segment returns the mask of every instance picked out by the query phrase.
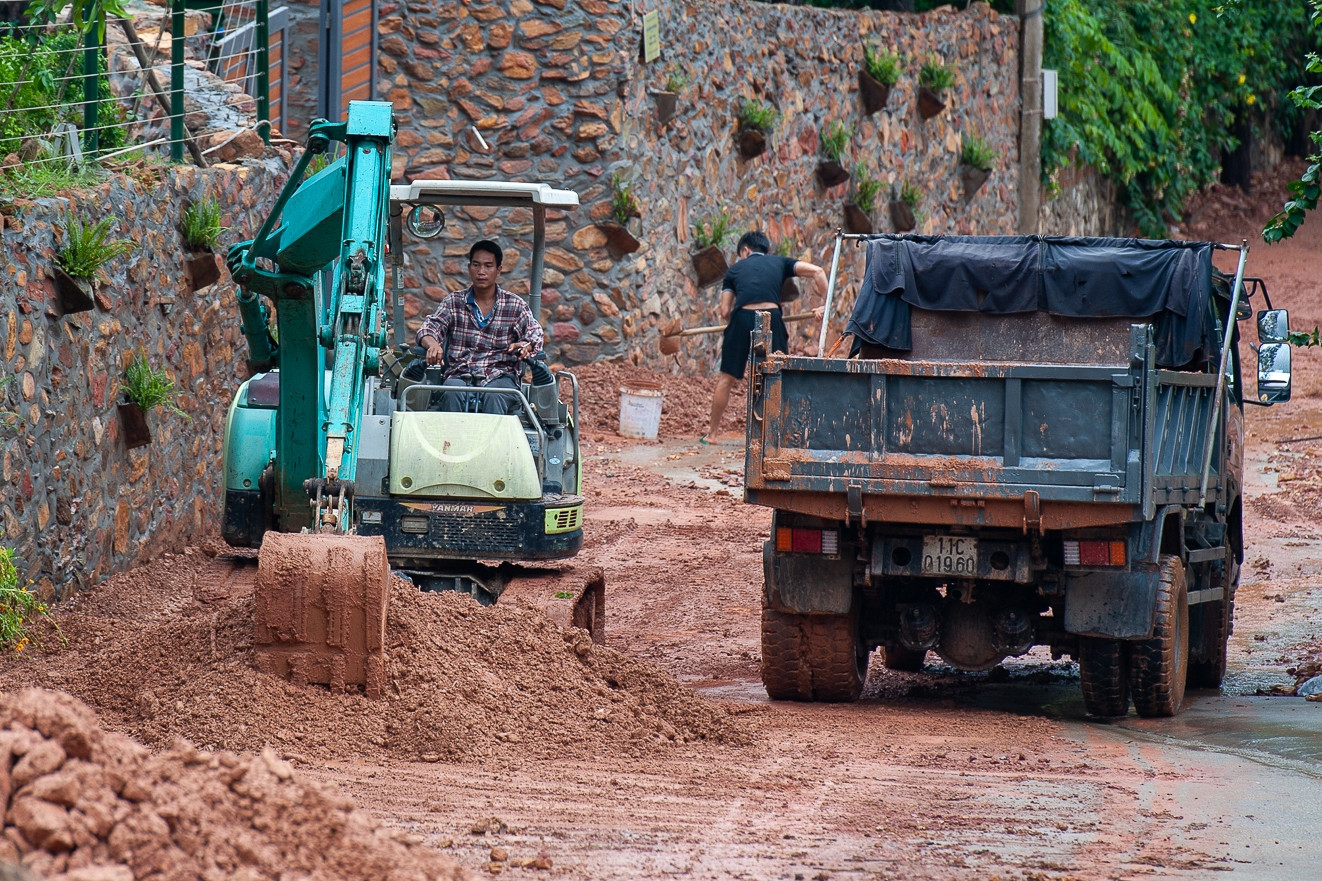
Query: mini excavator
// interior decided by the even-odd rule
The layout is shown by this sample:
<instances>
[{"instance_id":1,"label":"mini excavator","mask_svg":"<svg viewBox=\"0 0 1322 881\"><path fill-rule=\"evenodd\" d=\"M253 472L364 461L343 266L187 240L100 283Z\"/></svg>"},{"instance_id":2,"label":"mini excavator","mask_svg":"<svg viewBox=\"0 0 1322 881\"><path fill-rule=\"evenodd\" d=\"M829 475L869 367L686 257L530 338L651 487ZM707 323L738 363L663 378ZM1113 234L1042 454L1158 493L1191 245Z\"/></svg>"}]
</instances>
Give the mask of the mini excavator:
<instances>
[{"instance_id":1,"label":"mini excavator","mask_svg":"<svg viewBox=\"0 0 1322 881\"><path fill-rule=\"evenodd\" d=\"M255 637L258 668L293 680L379 696L385 684L385 625L391 570L406 575L423 590L460 589L487 603L517 595L603 640L605 585L599 573L575 580L522 569L515 564L572 557L582 545L582 474L578 434L578 384L573 374L530 363L530 380L509 391L512 415L440 411L442 374L407 344L401 275L405 232L428 239L444 231L446 207L481 206L524 211L507 219L521 235L532 217L530 308L539 316L547 210L577 207L577 194L541 183L426 181L391 186L392 107L388 102L353 101L343 122L314 121L306 149L254 239L231 247L226 262L235 282L252 377L241 384L229 408L225 429L223 538L232 546L258 548ZM345 145L341 156L309 176L314 159L329 154L336 143ZM391 297L386 296L386 262L392 265Z\"/></svg>"}]
</instances>

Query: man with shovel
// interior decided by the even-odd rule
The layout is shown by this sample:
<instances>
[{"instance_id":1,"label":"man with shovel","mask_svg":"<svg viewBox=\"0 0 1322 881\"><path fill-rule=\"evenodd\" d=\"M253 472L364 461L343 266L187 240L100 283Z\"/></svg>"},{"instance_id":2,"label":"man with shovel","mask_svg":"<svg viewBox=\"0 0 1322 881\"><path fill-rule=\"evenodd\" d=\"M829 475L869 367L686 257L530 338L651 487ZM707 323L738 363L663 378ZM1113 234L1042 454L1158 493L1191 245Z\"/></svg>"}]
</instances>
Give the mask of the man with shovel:
<instances>
[{"instance_id":1,"label":"man with shovel","mask_svg":"<svg viewBox=\"0 0 1322 881\"><path fill-rule=\"evenodd\" d=\"M784 282L793 277L812 279L815 293L824 299L828 285L826 272L815 264L770 254L770 241L763 232L747 232L739 239L736 249L737 262L727 272L722 283L720 314L728 323L724 331L719 377L713 397L708 432L699 439L701 444L711 444L717 437L733 384L743 379L749 355L756 311L771 312L773 351L786 352L788 347L788 334L781 312L781 292ZM812 312L819 318L822 313L822 306Z\"/></svg>"}]
</instances>

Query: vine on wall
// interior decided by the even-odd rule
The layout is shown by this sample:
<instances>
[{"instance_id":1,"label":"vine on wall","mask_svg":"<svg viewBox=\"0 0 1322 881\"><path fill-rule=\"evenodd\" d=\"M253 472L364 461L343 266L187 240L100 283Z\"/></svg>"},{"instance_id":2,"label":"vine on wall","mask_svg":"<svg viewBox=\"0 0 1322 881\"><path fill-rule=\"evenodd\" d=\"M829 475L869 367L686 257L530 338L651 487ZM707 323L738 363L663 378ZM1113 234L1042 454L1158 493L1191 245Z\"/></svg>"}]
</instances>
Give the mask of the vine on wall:
<instances>
[{"instance_id":1,"label":"vine on wall","mask_svg":"<svg viewBox=\"0 0 1322 881\"><path fill-rule=\"evenodd\" d=\"M1059 116L1043 126L1043 177L1050 188L1058 170L1073 162L1091 164L1117 185L1121 197L1147 236L1164 237L1190 195L1219 176L1223 152L1239 145L1231 130L1237 118L1280 122L1284 102L1277 101L1297 74L1310 37L1307 0L1244 0L1230 9L1217 0L1171 3L1165 0L1055 0L1044 21L1044 66L1059 71Z\"/></svg>"}]
</instances>

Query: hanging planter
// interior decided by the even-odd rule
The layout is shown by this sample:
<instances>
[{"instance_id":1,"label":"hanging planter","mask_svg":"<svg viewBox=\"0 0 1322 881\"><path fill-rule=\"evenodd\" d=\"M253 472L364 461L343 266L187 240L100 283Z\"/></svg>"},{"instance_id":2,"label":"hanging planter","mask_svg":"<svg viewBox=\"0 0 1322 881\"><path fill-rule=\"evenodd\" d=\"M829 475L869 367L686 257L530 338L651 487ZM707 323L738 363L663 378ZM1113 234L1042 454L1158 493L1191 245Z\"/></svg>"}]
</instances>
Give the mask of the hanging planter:
<instances>
[{"instance_id":1,"label":"hanging planter","mask_svg":"<svg viewBox=\"0 0 1322 881\"><path fill-rule=\"evenodd\" d=\"M860 71L858 75L859 90L865 114L871 115L884 108L888 103L891 87L886 84L875 79L865 71Z\"/></svg>"},{"instance_id":2,"label":"hanging planter","mask_svg":"<svg viewBox=\"0 0 1322 881\"><path fill-rule=\"evenodd\" d=\"M828 189L850 180L850 174L842 162L853 134L853 128L837 120L822 128L820 135L820 145L823 154L816 169L817 178L823 187Z\"/></svg>"},{"instance_id":3,"label":"hanging planter","mask_svg":"<svg viewBox=\"0 0 1322 881\"><path fill-rule=\"evenodd\" d=\"M917 103L920 116L925 120L932 118L946 109L947 105L942 95L945 91L955 84L954 74L938 56L932 56L925 61L920 70Z\"/></svg>"},{"instance_id":4,"label":"hanging planter","mask_svg":"<svg viewBox=\"0 0 1322 881\"><path fill-rule=\"evenodd\" d=\"M888 102L891 89L898 79L900 71L900 60L897 54L865 43L863 49L863 68L858 75L858 83L865 114L871 115L885 107Z\"/></svg>"},{"instance_id":5,"label":"hanging planter","mask_svg":"<svg viewBox=\"0 0 1322 881\"><path fill-rule=\"evenodd\" d=\"M639 250L641 246L641 242L630 230L627 225L612 221L605 221L597 224L598 229L602 231L607 240L608 247L618 255L625 255L633 253Z\"/></svg>"},{"instance_id":6,"label":"hanging planter","mask_svg":"<svg viewBox=\"0 0 1322 881\"><path fill-rule=\"evenodd\" d=\"M766 151L766 136L762 131L754 129L740 129L736 135L736 141L741 158L746 161L756 158Z\"/></svg>"},{"instance_id":7,"label":"hanging planter","mask_svg":"<svg viewBox=\"0 0 1322 881\"><path fill-rule=\"evenodd\" d=\"M696 274L699 286L705 287L722 279L728 269L728 264L721 246L712 244L692 254L691 261Z\"/></svg>"},{"instance_id":8,"label":"hanging planter","mask_svg":"<svg viewBox=\"0 0 1322 881\"><path fill-rule=\"evenodd\" d=\"M872 234L873 226L869 215L856 203L850 202L845 205L844 212L844 224L847 231L853 234Z\"/></svg>"},{"instance_id":9,"label":"hanging planter","mask_svg":"<svg viewBox=\"0 0 1322 881\"><path fill-rule=\"evenodd\" d=\"M125 401L117 404L117 412L126 448L132 449L150 444L152 439L145 412L139 404L129 401Z\"/></svg>"},{"instance_id":10,"label":"hanging planter","mask_svg":"<svg viewBox=\"0 0 1322 881\"><path fill-rule=\"evenodd\" d=\"M901 199L892 199L889 203L889 212L892 224L897 232L906 232L912 230L916 225L916 218L913 208Z\"/></svg>"},{"instance_id":11,"label":"hanging planter","mask_svg":"<svg viewBox=\"0 0 1322 881\"><path fill-rule=\"evenodd\" d=\"M677 108L677 93L670 91L650 91L649 93L655 102L658 124L663 125L675 116Z\"/></svg>"},{"instance_id":12,"label":"hanging planter","mask_svg":"<svg viewBox=\"0 0 1322 881\"><path fill-rule=\"evenodd\" d=\"M969 202L990 176L990 171L977 168L973 166L960 163L958 174L963 190L963 201Z\"/></svg>"},{"instance_id":13,"label":"hanging planter","mask_svg":"<svg viewBox=\"0 0 1322 881\"><path fill-rule=\"evenodd\" d=\"M933 118L945 110L947 106L945 102L937 91L927 86L920 86L918 94L918 110L921 118L925 120Z\"/></svg>"},{"instance_id":14,"label":"hanging planter","mask_svg":"<svg viewBox=\"0 0 1322 881\"><path fill-rule=\"evenodd\" d=\"M90 279L74 277L59 265L54 265L52 274L63 315L91 310L94 306L93 287Z\"/></svg>"},{"instance_id":15,"label":"hanging planter","mask_svg":"<svg viewBox=\"0 0 1322 881\"><path fill-rule=\"evenodd\" d=\"M965 135L962 140L958 177L962 185L964 202L968 203L988 179L998 154L985 139L977 135Z\"/></svg>"},{"instance_id":16,"label":"hanging planter","mask_svg":"<svg viewBox=\"0 0 1322 881\"><path fill-rule=\"evenodd\" d=\"M220 275L214 252L209 249L196 249L189 251L185 263L185 273L188 280L189 289L194 292L210 286L219 281Z\"/></svg>"},{"instance_id":17,"label":"hanging planter","mask_svg":"<svg viewBox=\"0 0 1322 881\"><path fill-rule=\"evenodd\" d=\"M767 148L767 136L780 117L780 113L771 104L755 100L743 99L740 107L736 140L741 157L746 161L753 159L762 154Z\"/></svg>"},{"instance_id":18,"label":"hanging planter","mask_svg":"<svg viewBox=\"0 0 1322 881\"><path fill-rule=\"evenodd\" d=\"M851 173L839 162L828 158L819 162L816 172L817 177L822 186L827 189L848 181Z\"/></svg>"}]
</instances>

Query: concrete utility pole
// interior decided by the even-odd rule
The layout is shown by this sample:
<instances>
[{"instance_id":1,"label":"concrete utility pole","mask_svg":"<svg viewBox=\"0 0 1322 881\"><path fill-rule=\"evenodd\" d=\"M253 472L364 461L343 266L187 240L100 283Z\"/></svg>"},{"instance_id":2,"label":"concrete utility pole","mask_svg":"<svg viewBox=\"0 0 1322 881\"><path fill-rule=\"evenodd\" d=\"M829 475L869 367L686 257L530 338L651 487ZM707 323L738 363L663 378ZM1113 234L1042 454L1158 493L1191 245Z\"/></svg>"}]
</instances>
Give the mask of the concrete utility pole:
<instances>
[{"instance_id":1,"label":"concrete utility pole","mask_svg":"<svg viewBox=\"0 0 1322 881\"><path fill-rule=\"evenodd\" d=\"M1043 114L1042 80L1043 18L1046 0L1016 0L1016 12L1021 21L1020 66L1021 114L1019 145L1020 149L1019 178L1020 206L1018 233L1035 235L1038 231L1042 196L1040 151Z\"/></svg>"}]
</instances>

